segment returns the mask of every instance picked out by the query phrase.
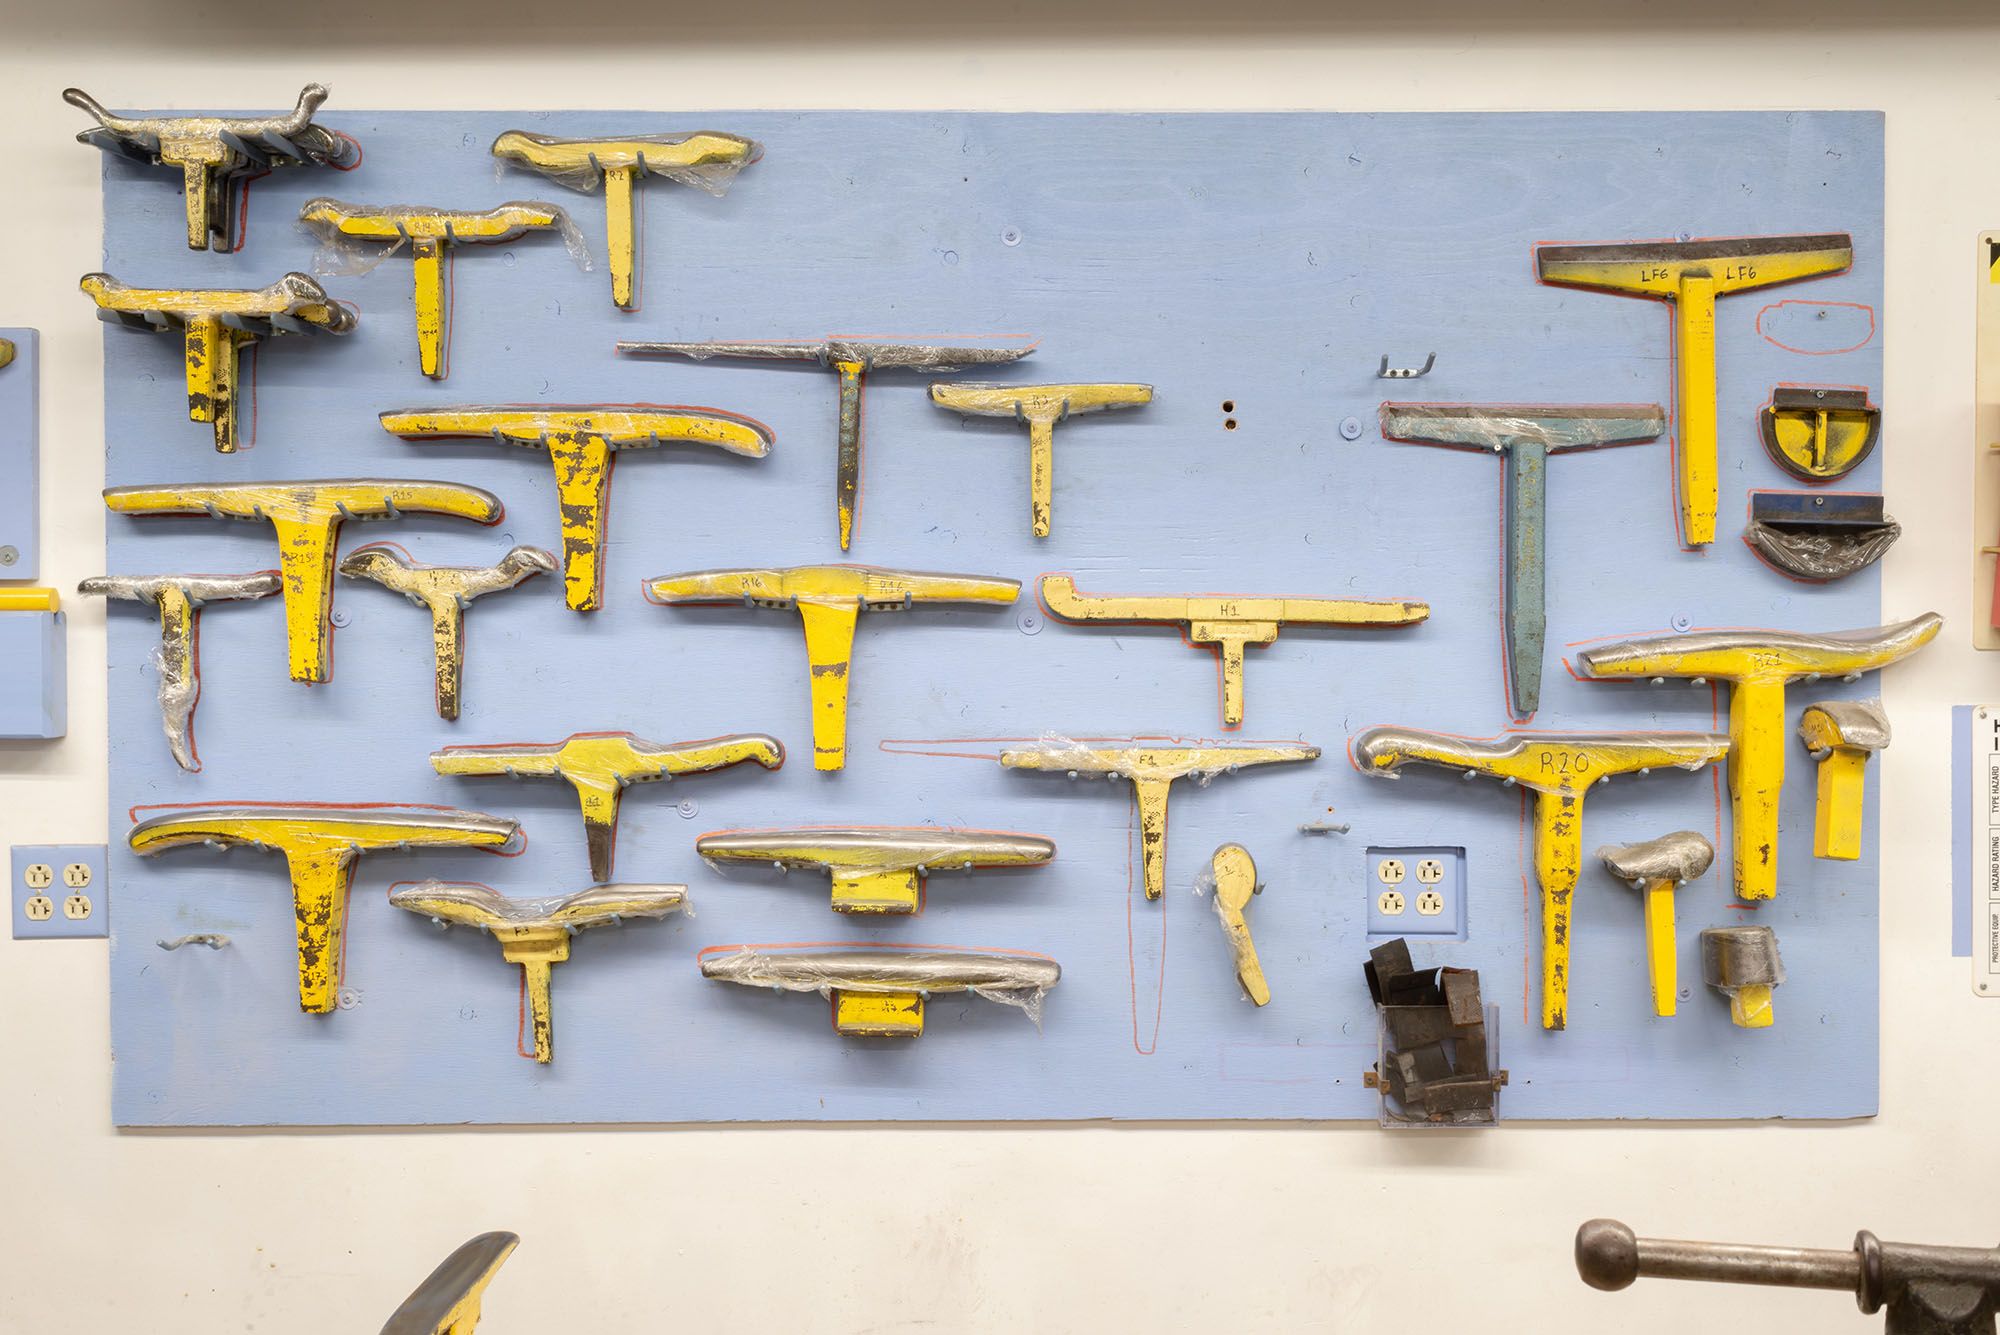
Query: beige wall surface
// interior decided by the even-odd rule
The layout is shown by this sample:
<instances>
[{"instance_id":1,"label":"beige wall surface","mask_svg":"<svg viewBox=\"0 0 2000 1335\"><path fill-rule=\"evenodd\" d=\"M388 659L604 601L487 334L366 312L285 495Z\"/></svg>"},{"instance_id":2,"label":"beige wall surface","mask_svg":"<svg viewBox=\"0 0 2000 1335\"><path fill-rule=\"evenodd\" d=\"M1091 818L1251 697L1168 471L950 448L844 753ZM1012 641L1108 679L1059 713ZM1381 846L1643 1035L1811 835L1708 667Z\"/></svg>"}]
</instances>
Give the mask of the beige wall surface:
<instances>
[{"instance_id":1,"label":"beige wall surface","mask_svg":"<svg viewBox=\"0 0 2000 1335\"><path fill-rule=\"evenodd\" d=\"M71 141L81 117L58 97L73 82L119 105L277 106L308 77L332 84L337 107L1309 108L1313 110L1875 108L1888 112L1887 493L1906 535L1885 560L1884 616L1939 609L1951 620L1941 641L1883 683L1897 737L1883 761L1882 1116L1854 1125L1512 1127L1486 1136L1389 1136L1361 1126L653 1129L336 1134L119 1134L110 1126L106 957L102 942L0 943L0 1331L369 1332L440 1255L477 1230L508 1227L525 1239L491 1292L484 1331L1187 1331L1435 1329L1680 1332L1731 1319L1763 1332L1869 1328L1842 1296L1659 1284L1602 1296L1576 1281L1568 1248L1581 1219L1611 1214L1654 1234L1843 1246L1858 1227L1906 1240L2000 1243L2000 1162L1981 1131L2000 1094L2000 1004L1974 1000L1966 962L1949 957L1948 705L2000 698L2000 660L1970 648L1973 241L2000 221L2000 10L1989 3L1489 2L963 0L953 5L745 0L706 9L602 0L307 7L135 0L56 5L0 6L0 323L42 329L44 579L65 588L100 569L103 529L99 327L73 285L99 264L98 159ZM77 599L70 614L70 737L55 746L0 744L0 844L106 839L103 607Z\"/></svg>"}]
</instances>

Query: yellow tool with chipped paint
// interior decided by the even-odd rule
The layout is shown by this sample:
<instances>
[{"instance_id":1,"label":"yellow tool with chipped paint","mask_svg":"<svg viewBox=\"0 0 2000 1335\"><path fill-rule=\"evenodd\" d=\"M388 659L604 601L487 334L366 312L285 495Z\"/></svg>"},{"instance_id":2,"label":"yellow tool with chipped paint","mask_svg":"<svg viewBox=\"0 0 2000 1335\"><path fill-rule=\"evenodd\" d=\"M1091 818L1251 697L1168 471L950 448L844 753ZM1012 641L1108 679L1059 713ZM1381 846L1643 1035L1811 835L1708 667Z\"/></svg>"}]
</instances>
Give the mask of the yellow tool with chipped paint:
<instances>
[{"instance_id":1,"label":"yellow tool with chipped paint","mask_svg":"<svg viewBox=\"0 0 2000 1335\"><path fill-rule=\"evenodd\" d=\"M1708 927L1699 934L1705 982L1729 998L1732 1022L1738 1027L1763 1028L1774 1025L1773 989L1786 979L1774 930L1766 926Z\"/></svg>"},{"instance_id":2,"label":"yellow tool with chipped paint","mask_svg":"<svg viewBox=\"0 0 2000 1335\"><path fill-rule=\"evenodd\" d=\"M1678 990L1675 893L1681 886L1704 875L1713 863L1714 849L1708 839L1695 831L1680 831L1635 845L1601 847L1596 854L1610 874L1629 885L1641 898L1649 981L1655 1015L1669 1017L1676 1015Z\"/></svg>"},{"instance_id":3,"label":"yellow tool with chipped paint","mask_svg":"<svg viewBox=\"0 0 2000 1335\"><path fill-rule=\"evenodd\" d=\"M1576 659L1581 676L1604 679L1685 678L1730 682L1730 755L1728 767L1734 846L1734 889L1745 900L1770 899L1777 891L1778 812L1785 767L1785 692L1789 682L1837 676L1850 680L1909 656L1937 635L1943 620L1932 612L1904 622L1872 629L1821 635L1773 631L1715 631L1661 636L1585 649Z\"/></svg>"},{"instance_id":4,"label":"yellow tool with chipped paint","mask_svg":"<svg viewBox=\"0 0 2000 1335\"><path fill-rule=\"evenodd\" d=\"M628 732L579 733L557 743L448 746L430 755L434 771L444 776L494 776L556 778L570 782L579 797L593 881L609 882L613 870L618 813L623 789L632 783L671 779L684 774L717 770L750 760L774 771L784 763L784 748L773 738L757 733L662 745L641 739Z\"/></svg>"},{"instance_id":5,"label":"yellow tool with chipped paint","mask_svg":"<svg viewBox=\"0 0 2000 1335\"><path fill-rule=\"evenodd\" d=\"M352 205L327 196L303 204L298 220L326 237L398 245L407 240L413 259L414 306L422 374L435 379L446 376L445 352L449 344L451 307L446 248L466 243L499 244L516 240L530 232L568 228L568 219L561 208L537 201L511 201L480 212L437 209L426 206Z\"/></svg>"},{"instance_id":6,"label":"yellow tool with chipped paint","mask_svg":"<svg viewBox=\"0 0 2000 1335\"><path fill-rule=\"evenodd\" d=\"M1053 959L1033 954L900 948L833 950L798 950L746 946L708 949L700 955L700 971L705 978L765 989L819 993L831 997L834 1031L846 1037L916 1038L923 1033L927 998L935 994L966 992L1021 1006L1032 1018L1038 1018L1041 999L1060 979L1060 968Z\"/></svg>"},{"instance_id":7,"label":"yellow tool with chipped paint","mask_svg":"<svg viewBox=\"0 0 2000 1335\"><path fill-rule=\"evenodd\" d=\"M570 188L589 191L601 181L605 192L608 260L615 304L628 312L636 307L638 293L634 188L639 180L649 175L690 183L717 195L736 172L758 160L762 148L754 141L728 133L707 131L684 134L561 139L512 129L497 137L490 152L497 158L538 172Z\"/></svg>"},{"instance_id":8,"label":"yellow tool with chipped paint","mask_svg":"<svg viewBox=\"0 0 2000 1335\"><path fill-rule=\"evenodd\" d=\"M1215 903L1240 983L1254 1004L1261 1007L1269 1003L1271 995L1244 913L1253 895L1262 892L1255 865L1249 853L1238 844L1228 843L1218 848L1211 858L1211 873L1214 884Z\"/></svg>"},{"instance_id":9,"label":"yellow tool with chipped paint","mask_svg":"<svg viewBox=\"0 0 2000 1335\"><path fill-rule=\"evenodd\" d=\"M400 808L384 805L297 804L264 806L217 806L168 811L141 821L127 837L133 852L147 857L169 849L198 845L224 848L241 844L283 853L287 861L293 893L296 923L300 1005L307 1013L331 1013L336 1007L342 971L347 900L358 856L364 852L410 848L501 848L512 843L520 828L513 820L446 808Z\"/></svg>"},{"instance_id":10,"label":"yellow tool with chipped paint","mask_svg":"<svg viewBox=\"0 0 2000 1335\"><path fill-rule=\"evenodd\" d=\"M1837 274L1851 267L1854 247L1848 233L1757 237L1687 242L1636 242L1594 245L1545 245L1535 248L1539 274L1543 283L1665 301L1674 305L1677 376L1676 446L1683 541L1692 547L1713 543L1718 500L1718 428L1716 354L1716 299L1733 293Z\"/></svg>"},{"instance_id":11,"label":"yellow tool with chipped paint","mask_svg":"<svg viewBox=\"0 0 2000 1335\"><path fill-rule=\"evenodd\" d=\"M480 1318L484 1292L520 1240L512 1232L496 1231L479 1235L454 1250L394 1311L379 1335L473 1335Z\"/></svg>"},{"instance_id":12,"label":"yellow tool with chipped paint","mask_svg":"<svg viewBox=\"0 0 2000 1335\"><path fill-rule=\"evenodd\" d=\"M1861 855L1865 814L1865 767L1871 754L1887 748L1892 733L1885 713L1878 703L1866 701L1827 701L1808 705L1802 713L1797 733L1818 765L1814 846L1814 857L1841 860L1857 860Z\"/></svg>"},{"instance_id":13,"label":"yellow tool with chipped paint","mask_svg":"<svg viewBox=\"0 0 2000 1335\"><path fill-rule=\"evenodd\" d=\"M1807 481L1823 481L1842 477L1868 458L1879 436L1881 408L1869 403L1866 391L1804 386L1780 385L1759 415L1760 436L1771 459L1792 474Z\"/></svg>"},{"instance_id":14,"label":"yellow tool with chipped paint","mask_svg":"<svg viewBox=\"0 0 2000 1335\"><path fill-rule=\"evenodd\" d=\"M242 403L240 358L243 347L259 339L284 334L345 334L356 328L358 316L332 299L309 275L292 271L263 289L149 289L132 287L106 273L85 274L78 286L98 307L100 318L129 327L159 332L182 329L190 420L212 423L216 451L226 453L237 451Z\"/></svg>"},{"instance_id":15,"label":"yellow tool with chipped paint","mask_svg":"<svg viewBox=\"0 0 2000 1335\"><path fill-rule=\"evenodd\" d=\"M962 603L992 606L1013 604L1019 593L1019 581L996 577L910 571L851 565L711 570L661 577L648 581L649 597L664 604L714 604L740 602L752 606L799 611L808 653L815 769L826 771L843 769L846 755L848 686L857 619L862 611L903 611L917 604Z\"/></svg>"},{"instance_id":16,"label":"yellow tool with chipped paint","mask_svg":"<svg viewBox=\"0 0 2000 1335\"><path fill-rule=\"evenodd\" d=\"M566 606L580 612L594 611L602 605L603 555L608 530L608 507L613 466L618 452L678 443L712 446L743 457L766 458L774 438L769 428L755 420L711 409L664 405L502 405L390 411L379 415L384 430L410 441L488 438L499 443L546 450L554 465L562 536Z\"/></svg>"},{"instance_id":17,"label":"yellow tool with chipped paint","mask_svg":"<svg viewBox=\"0 0 2000 1335\"><path fill-rule=\"evenodd\" d=\"M191 515L269 521L278 540L290 675L297 682L328 681L331 666L329 625L338 534L343 520L396 519L407 513L435 514L468 519L489 526L498 522L505 512L498 498L481 489L438 481L368 478L113 487L102 492L109 510L132 515Z\"/></svg>"},{"instance_id":18,"label":"yellow tool with chipped paint","mask_svg":"<svg viewBox=\"0 0 2000 1335\"><path fill-rule=\"evenodd\" d=\"M1233 726L1242 723L1244 712L1244 670L1246 646L1273 644L1285 624L1357 627L1398 627L1420 623L1429 617L1429 604L1404 600L1159 595L1123 596L1081 594L1070 575L1052 574L1041 576L1040 596L1052 615L1071 621L1150 622L1186 625L1190 643L1214 645L1220 658L1223 692L1223 723Z\"/></svg>"},{"instance_id":19,"label":"yellow tool with chipped paint","mask_svg":"<svg viewBox=\"0 0 2000 1335\"><path fill-rule=\"evenodd\" d=\"M1011 385L989 383L931 384L931 399L940 406L968 415L1005 417L1028 424L1030 435L1031 530L1037 538L1049 536L1051 525L1054 426L1072 415L1149 404L1154 394L1151 385L1128 383L1099 383Z\"/></svg>"},{"instance_id":20,"label":"yellow tool with chipped paint","mask_svg":"<svg viewBox=\"0 0 2000 1335\"><path fill-rule=\"evenodd\" d=\"M1394 779L1405 764L1425 764L1493 778L1534 791L1534 860L1542 897L1542 1027L1553 1030L1566 1027L1572 908L1582 862L1582 807L1588 788L1616 776L1669 768L1695 771L1729 753L1730 741L1726 736L1698 733L1602 734L1510 734L1496 739L1474 739L1398 727L1377 727L1355 735L1350 746L1355 764L1364 775Z\"/></svg>"},{"instance_id":21,"label":"yellow tool with chipped paint","mask_svg":"<svg viewBox=\"0 0 2000 1335\"><path fill-rule=\"evenodd\" d=\"M711 862L749 862L828 871L832 884L832 909L843 914L902 915L917 913L927 878L934 872L979 867L1039 866L1055 856L1055 843L1042 837L994 831L926 827L824 827L720 831L700 836L695 845L698 854Z\"/></svg>"},{"instance_id":22,"label":"yellow tool with chipped paint","mask_svg":"<svg viewBox=\"0 0 2000 1335\"><path fill-rule=\"evenodd\" d=\"M505 961L521 966L529 1007L535 1061L546 1064L553 1059L551 984L552 966L569 960L571 936L583 929L635 919L659 919L686 907L685 885L605 884L552 901L502 897L485 884L427 881L391 890L388 901L395 907L430 918L442 926L453 922L487 931L500 943Z\"/></svg>"},{"instance_id":23,"label":"yellow tool with chipped paint","mask_svg":"<svg viewBox=\"0 0 2000 1335\"><path fill-rule=\"evenodd\" d=\"M1319 748L1302 744L1206 746L1150 745L1136 739L1123 745L1094 745L1080 741L1054 741L1003 750L998 759L1003 767L1046 773L1064 773L1073 779L1086 774L1131 782L1140 830L1143 887L1148 900L1160 899L1165 885L1165 852L1169 794L1174 780L1195 775L1204 780L1251 766L1314 761L1321 755Z\"/></svg>"}]
</instances>

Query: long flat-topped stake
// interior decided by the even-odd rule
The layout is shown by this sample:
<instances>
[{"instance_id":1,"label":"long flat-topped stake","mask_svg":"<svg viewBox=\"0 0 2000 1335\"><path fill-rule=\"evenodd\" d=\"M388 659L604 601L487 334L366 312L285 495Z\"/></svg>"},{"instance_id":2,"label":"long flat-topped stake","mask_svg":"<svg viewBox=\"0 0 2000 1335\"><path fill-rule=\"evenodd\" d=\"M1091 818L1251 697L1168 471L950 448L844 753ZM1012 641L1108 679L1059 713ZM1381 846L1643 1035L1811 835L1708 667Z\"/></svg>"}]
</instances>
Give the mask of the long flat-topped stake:
<instances>
[{"instance_id":1,"label":"long flat-topped stake","mask_svg":"<svg viewBox=\"0 0 2000 1335\"><path fill-rule=\"evenodd\" d=\"M863 828L823 827L720 831L697 838L695 851L706 860L763 863L789 868L820 869L831 874L833 911L854 914L911 914L917 912L927 876L938 871L987 867L1044 865L1055 856L1055 843L1042 837L1001 832L924 826Z\"/></svg>"},{"instance_id":2,"label":"long flat-topped stake","mask_svg":"<svg viewBox=\"0 0 2000 1335\"><path fill-rule=\"evenodd\" d=\"M989 383L931 384L931 399L938 405L966 415L1007 417L1028 424L1030 433L1031 528L1035 537L1047 537L1051 529L1054 426L1074 414L1150 404L1154 392L1150 385L1131 383L1096 383L1013 385Z\"/></svg>"},{"instance_id":3,"label":"long flat-topped stake","mask_svg":"<svg viewBox=\"0 0 2000 1335\"><path fill-rule=\"evenodd\" d=\"M819 992L832 1000L834 1029L843 1036L915 1038L923 1033L926 999L934 994L969 991L989 999L1021 1006L1032 1018L1038 1018L1041 999L1061 978L1056 961L1036 954L912 949L793 950L763 947L744 947L704 954L699 967L704 978L781 991Z\"/></svg>"}]
</instances>

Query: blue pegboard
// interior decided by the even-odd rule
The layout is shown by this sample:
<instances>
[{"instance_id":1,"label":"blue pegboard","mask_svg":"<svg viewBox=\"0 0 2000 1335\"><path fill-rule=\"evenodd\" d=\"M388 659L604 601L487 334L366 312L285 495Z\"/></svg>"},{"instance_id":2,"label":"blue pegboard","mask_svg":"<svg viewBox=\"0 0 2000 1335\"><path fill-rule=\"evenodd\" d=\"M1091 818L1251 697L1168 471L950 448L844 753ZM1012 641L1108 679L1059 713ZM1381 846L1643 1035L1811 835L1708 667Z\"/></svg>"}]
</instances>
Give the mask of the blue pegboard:
<instances>
[{"instance_id":1,"label":"blue pegboard","mask_svg":"<svg viewBox=\"0 0 2000 1335\"><path fill-rule=\"evenodd\" d=\"M0 580L34 580L39 578L38 456L39 444L39 333L32 328L0 328L0 338L13 343L15 356L9 365L0 368Z\"/></svg>"},{"instance_id":2,"label":"blue pegboard","mask_svg":"<svg viewBox=\"0 0 2000 1335\"><path fill-rule=\"evenodd\" d=\"M67 708L66 657L66 615L59 611L0 611L0 738L32 740L58 739L66 734Z\"/></svg>"},{"instance_id":3,"label":"blue pegboard","mask_svg":"<svg viewBox=\"0 0 2000 1335\"><path fill-rule=\"evenodd\" d=\"M1378 722L1488 735L1506 726L1499 604L1499 467L1458 453L1383 442L1374 419L1382 399L1672 403L1668 309L1535 283L1534 242L1850 230L1857 260L1845 276L1720 303L1723 539L1700 555L1676 546L1667 442L1568 456L1551 474L1548 728L1710 728L1722 722L1715 691L1576 682L1554 659L1571 641L1692 624L1844 629L1881 621L1877 571L1822 588L1785 580L1734 538L1748 489L1788 485L1756 441L1755 411L1783 380L1881 386L1881 343L1804 357L1759 334L1759 313L1780 299L1881 308L1883 161L1879 114L1181 115L386 113L326 111L366 152L356 172L286 171L254 183L241 254L188 253L171 175L107 162L106 269L131 283L260 285L308 263L313 244L291 221L310 195L475 206L542 196L570 206L601 251L602 200L494 168L485 148L501 130L730 129L767 146L723 200L657 181L644 188L646 310L628 316L548 238L459 254L451 380L418 376L407 257L327 285L363 315L351 338L274 340L256 354L257 443L225 458L186 416L177 339L107 330L107 435L112 483L372 475L444 478L491 488L509 507L496 530L429 519L351 526L343 547L390 538L429 562L491 562L513 542L558 542L548 459L479 442L409 447L378 430L380 409L497 401L702 403L760 418L778 432L766 461L671 449L626 458L613 502L605 610L578 617L547 580L472 607L462 720L434 717L425 619L383 589L342 583L335 680L315 689L287 681L276 600L218 612L204 628L200 775L177 772L159 735L144 609L114 607L109 648L113 831L141 804L264 799L442 802L519 816L531 837L520 858L369 855L354 888L346 966L351 1008L320 1018L296 1011L290 899L275 855L178 851L141 864L113 842L122 893L112 950L117 1121L127 1124L1086 1118L1373 1118L1365 846L1464 847L1469 939L1416 945L1419 962L1477 966L1502 1018L1509 1118L1850 1117L1876 1109L1876 843L1846 865L1811 859L1812 767L1797 750L1785 795L1780 898L1745 909L1714 873L1681 893L1681 1015L1650 1015L1639 917L1627 889L1592 866L1578 894L1569 1030L1534 1025L1535 905L1518 794L1433 773L1369 783L1348 765L1347 737ZM1092 592L1212 591L1428 599L1432 619L1407 631L1288 631L1250 659L1246 737L1301 738L1326 749L1318 764L1250 771L1175 792L1164 901L1138 895L1129 792L959 757L1046 733L1218 735L1214 664L1170 629L1063 626L968 609L864 618L855 646L848 770L812 771L800 629L786 613L647 605L641 578L705 567L834 561L834 383L822 370L620 359L615 339L778 338L875 331L1034 333L1040 348L999 380L1145 380L1155 404L1058 428L1053 537L1028 536L1025 431L941 412L909 375L871 384L859 562L1018 577L1065 570ZM425 757L445 742L540 741L619 727L659 741L768 730L792 749L785 769L704 776L627 794L617 874L691 884L695 917L588 933L555 976L556 1063L517 1057L518 978L487 941L391 910L389 885L434 874L536 896L580 889L586 864L573 794L558 784L435 778ZM1014 1009L941 1000L914 1044L837 1039L819 1003L702 981L694 953L714 943L855 940L1030 948L1064 965L1039 1032ZM958 879L912 920L854 923L768 875L712 872L692 852L706 829L813 822L1000 826L1056 839L1049 868ZM1777 927L1789 973L1773 1030L1738 1031L1699 981L1698 928L1752 919ZM274 564L270 534L254 524L111 518L110 570L253 570ZM1695 826L1728 847L1718 773L1622 779L1591 797L1586 848ZM1249 847L1267 887L1249 915L1275 998L1262 1010L1242 999L1212 910L1191 891L1215 846ZM1415 363L1435 348L1438 368L1420 383L1378 381L1379 358ZM227 950L158 952L153 941L206 929L231 936ZM1348 836L1301 837L1302 820L1350 821ZM1881 450L1842 485L1879 489Z\"/></svg>"}]
</instances>

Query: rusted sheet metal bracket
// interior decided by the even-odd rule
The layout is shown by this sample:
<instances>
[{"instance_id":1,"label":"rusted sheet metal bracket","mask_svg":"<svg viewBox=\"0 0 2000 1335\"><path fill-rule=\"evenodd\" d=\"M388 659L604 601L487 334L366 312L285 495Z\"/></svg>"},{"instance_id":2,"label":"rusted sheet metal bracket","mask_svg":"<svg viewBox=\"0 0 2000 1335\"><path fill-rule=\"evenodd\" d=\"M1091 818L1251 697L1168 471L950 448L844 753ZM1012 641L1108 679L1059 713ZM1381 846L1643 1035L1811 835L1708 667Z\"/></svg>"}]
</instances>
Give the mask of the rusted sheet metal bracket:
<instances>
[{"instance_id":1,"label":"rusted sheet metal bracket","mask_svg":"<svg viewBox=\"0 0 2000 1335\"><path fill-rule=\"evenodd\" d=\"M1363 970L1381 1022L1381 1049L1376 1066L1364 1074L1364 1084L1381 1092L1383 1125L1488 1126L1497 1124L1497 1091L1508 1082L1508 1072L1491 1067L1486 1008L1481 1000L1478 971L1448 967L1416 971L1406 941L1400 937L1373 948Z\"/></svg>"}]
</instances>

